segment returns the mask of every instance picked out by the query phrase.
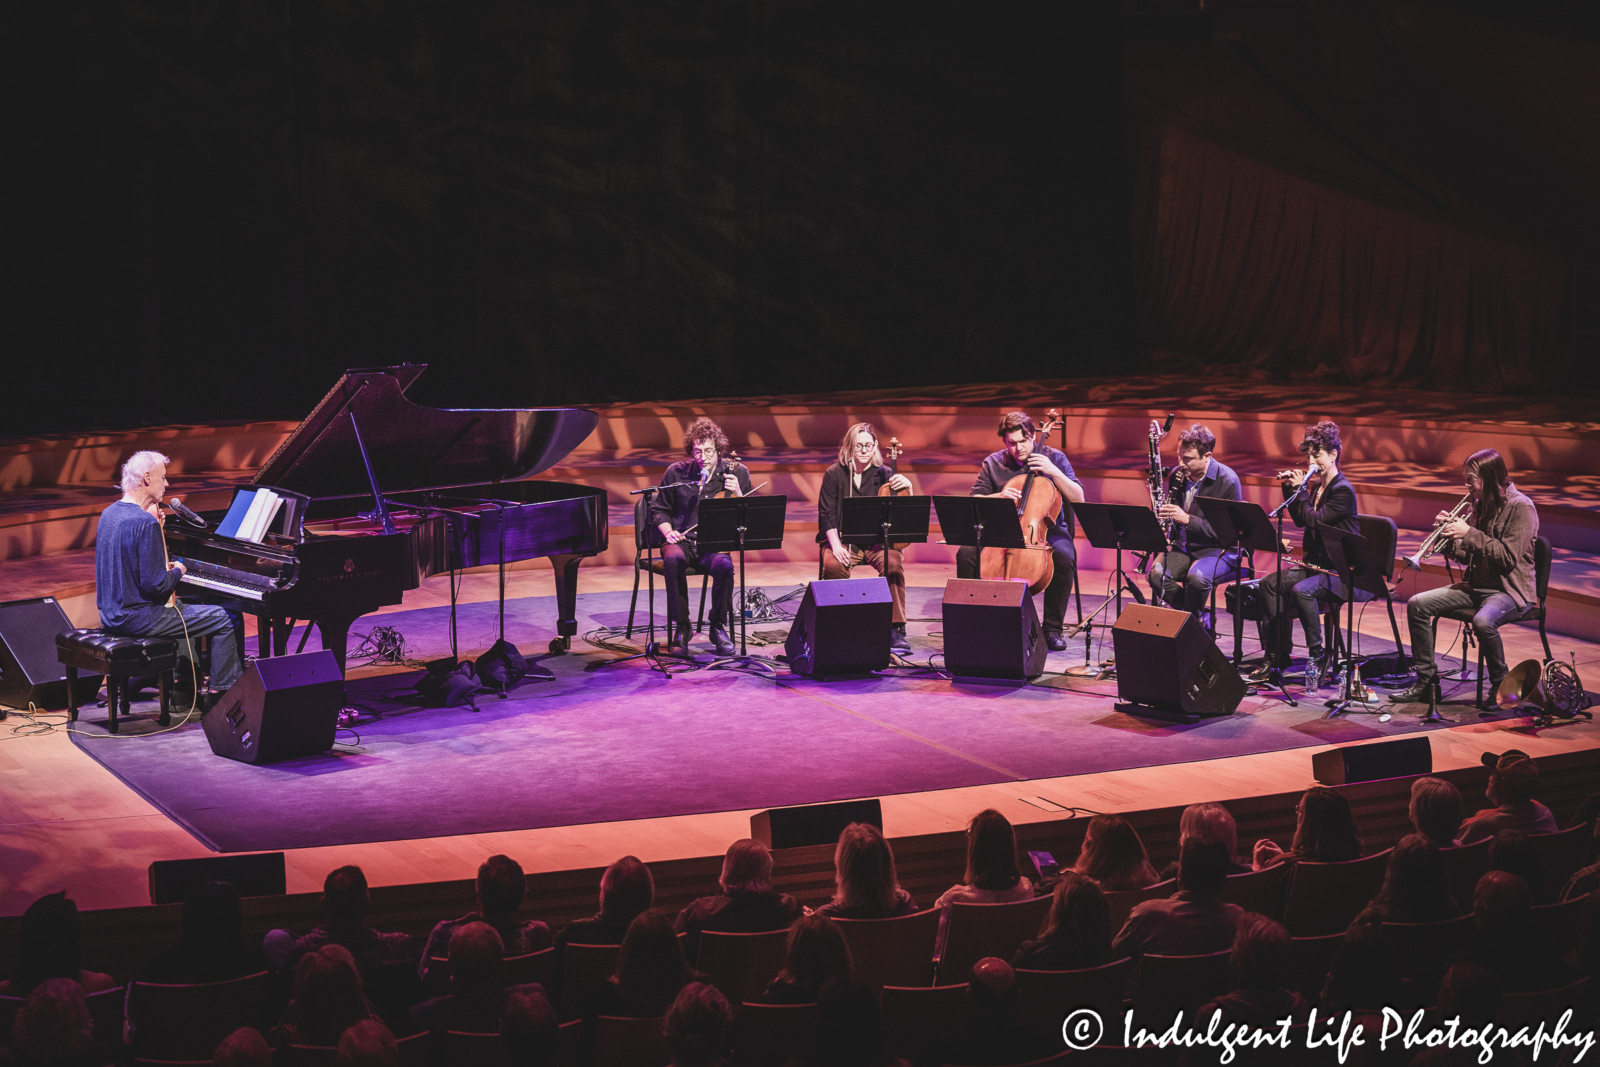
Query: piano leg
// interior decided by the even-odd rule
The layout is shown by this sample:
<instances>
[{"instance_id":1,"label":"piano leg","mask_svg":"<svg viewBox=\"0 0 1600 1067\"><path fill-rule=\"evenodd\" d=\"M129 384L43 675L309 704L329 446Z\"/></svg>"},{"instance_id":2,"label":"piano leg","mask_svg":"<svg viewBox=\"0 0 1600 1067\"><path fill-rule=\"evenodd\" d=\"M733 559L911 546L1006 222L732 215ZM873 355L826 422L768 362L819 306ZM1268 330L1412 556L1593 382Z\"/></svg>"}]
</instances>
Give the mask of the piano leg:
<instances>
[{"instance_id":1,"label":"piano leg","mask_svg":"<svg viewBox=\"0 0 1600 1067\"><path fill-rule=\"evenodd\" d=\"M337 614L322 614L318 618L309 621L308 625L315 624L321 638L323 648L334 653L342 676L345 671L349 628L356 620L375 608L365 610L341 612Z\"/></svg>"},{"instance_id":2,"label":"piano leg","mask_svg":"<svg viewBox=\"0 0 1600 1067\"><path fill-rule=\"evenodd\" d=\"M288 641L295 624L294 619L280 620L274 619L271 628L273 647L273 655L282 657L286 654Z\"/></svg>"},{"instance_id":3,"label":"piano leg","mask_svg":"<svg viewBox=\"0 0 1600 1067\"><path fill-rule=\"evenodd\" d=\"M559 636L549 643L550 653L561 654L570 650L571 638L577 633L576 610L575 604L579 566L586 554L558 554L549 557L554 573L558 607L557 627Z\"/></svg>"},{"instance_id":4,"label":"piano leg","mask_svg":"<svg viewBox=\"0 0 1600 1067\"><path fill-rule=\"evenodd\" d=\"M270 658L272 654L272 635L275 621L265 616L257 615L256 620L258 635L258 658Z\"/></svg>"}]
</instances>

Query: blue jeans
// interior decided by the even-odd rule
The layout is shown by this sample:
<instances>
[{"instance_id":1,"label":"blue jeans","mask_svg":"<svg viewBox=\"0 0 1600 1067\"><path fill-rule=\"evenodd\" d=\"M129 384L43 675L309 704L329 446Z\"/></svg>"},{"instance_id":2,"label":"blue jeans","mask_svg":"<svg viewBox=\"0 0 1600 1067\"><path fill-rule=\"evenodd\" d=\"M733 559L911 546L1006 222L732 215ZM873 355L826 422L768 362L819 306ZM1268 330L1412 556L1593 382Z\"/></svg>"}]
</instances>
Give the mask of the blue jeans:
<instances>
[{"instance_id":1,"label":"blue jeans","mask_svg":"<svg viewBox=\"0 0 1600 1067\"><path fill-rule=\"evenodd\" d=\"M1413 655L1413 662L1419 681L1430 681L1438 675L1434 652L1434 621L1440 617L1470 621L1482 650L1488 675L1492 679L1502 678L1507 671L1499 627L1520 617L1523 610L1510 595L1498 590L1480 589L1460 583L1425 591L1411 597L1406 605Z\"/></svg>"},{"instance_id":2,"label":"blue jeans","mask_svg":"<svg viewBox=\"0 0 1600 1067\"><path fill-rule=\"evenodd\" d=\"M1154 554L1149 573L1150 588L1155 597L1173 607L1197 614L1206 608L1215 583L1229 580L1238 574L1238 550L1225 551L1220 548L1196 549L1193 553L1175 551Z\"/></svg>"},{"instance_id":3,"label":"blue jeans","mask_svg":"<svg viewBox=\"0 0 1600 1067\"><path fill-rule=\"evenodd\" d=\"M242 673L243 645L243 621L241 615L219 606L182 604L180 610L165 606L154 621L141 624L134 628L120 627L107 629L112 632L129 636L154 636L179 638L181 646L180 654L187 655L192 663L199 663L191 641L184 640L185 630L189 637L212 636L210 672L212 689L224 691L237 682Z\"/></svg>"}]
</instances>

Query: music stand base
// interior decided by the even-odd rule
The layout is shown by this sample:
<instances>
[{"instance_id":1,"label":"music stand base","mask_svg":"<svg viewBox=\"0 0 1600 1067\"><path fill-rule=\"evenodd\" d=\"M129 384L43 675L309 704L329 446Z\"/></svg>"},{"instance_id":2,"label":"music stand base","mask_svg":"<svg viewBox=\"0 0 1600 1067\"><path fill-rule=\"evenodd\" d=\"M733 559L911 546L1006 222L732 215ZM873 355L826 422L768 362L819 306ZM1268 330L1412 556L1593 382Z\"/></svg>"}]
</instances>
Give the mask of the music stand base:
<instances>
[{"instance_id":1,"label":"music stand base","mask_svg":"<svg viewBox=\"0 0 1600 1067\"><path fill-rule=\"evenodd\" d=\"M776 678L777 670L775 662L765 657L740 654L726 657L718 657L707 664L705 669L714 670L748 670Z\"/></svg>"},{"instance_id":2,"label":"music stand base","mask_svg":"<svg viewBox=\"0 0 1600 1067\"><path fill-rule=\"evenodd\" d=\"M952 674L950 678L951 682L959 684L968 684L1007 688L1023 688L1031 684L1031 679L1005 678L987 677Z\"/></svg>"},{"instance_id":3,"label":"music stand base","mask_svg":"<svg viewBox=\"0 0 1600 1067\"><path fill-rule=\"evenodd\" d=\"M1379 722L1386 722L1390 720L1392 712L1387 704L1370 703L1352 698L1326 701L1325 706L1329 709L1322 718L1329 719L1345 712L1376 714Z\"/></svg>"}]
</instances>

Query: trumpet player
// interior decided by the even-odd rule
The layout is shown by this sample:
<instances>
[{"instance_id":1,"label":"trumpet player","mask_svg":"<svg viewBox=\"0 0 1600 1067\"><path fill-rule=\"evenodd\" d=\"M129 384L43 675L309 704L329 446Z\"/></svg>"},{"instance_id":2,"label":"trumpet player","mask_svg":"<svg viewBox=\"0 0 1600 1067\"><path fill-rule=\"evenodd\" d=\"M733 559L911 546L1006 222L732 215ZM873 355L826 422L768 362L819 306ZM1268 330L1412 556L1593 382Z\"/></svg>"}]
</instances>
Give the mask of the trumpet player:
<instances>
[{"instance_id":1,"label":"trumpet player","mask_svg":"<svg viewBox=\"0 0 1600 1067\"><path fill-rule=\"evenodd\" d=\"M1510 482L1505 460L1497 450L1485 447L1465 461L1464 474L1470 509L1465 516L1442 512L1436 518L1437 551L1466 568L1461 583L1426 591L1409 598L1407 611L1416 684L1389 697L1394 702L1419 702L1438 695L1438 673L1434 655L1434 621L1441 617L1470 621L1483 653L1489 684L1485 708L1494 710L1494 696L1507 670L1499 627L1520 618L1537 603L1534 552L1540 522L1533 502Z\"/></svg>"},{"instance_id":2,"label":"trumpet player","mask_svg":"<svg viewBox=\"0 0 1600 1067\"><path fill-rule=\"evenodd\" d=\"M1173 523L1173 551L1156 555L1148 575L1153 596L1166 603L1201 617L1215 582L1226 581L1238 573L1238 550L1225 548L1217 539L1215 532L1203 514L1192 510L1198 497L1240 501L1242 496L1240 479L1234 470L1213 458L1216 438L1206 426L1196 423L1179 435L1178 469L1184 476L1182 496L1159 507L1156 517Z\"/></svg>"},{"instance_id":3,"label":"trumpet player","mask_svg":"<svg viewBox=\"0 0 1600 1067\"><path fill-rule=\"evenodd\" d=\"M1307 457L1307 469L1279 473L1280 482L1294 522L1305 529L1302 554L1307 564L1331 570L1333 563L1323 543L1323 530L1358 533L1356 492L1338 468L1342 445L1339 426L1325 419L1305 431L1299 450ZM1288 619L1279 616L1287 596L1302 624L1308 653L1305 675L1306 691L1319 689L1325 668L1320 614L1324 603L1343 603L1347 593L1339 578L1297 564L1266 575L1259 584L1259 601L1264 615L1258 625L1264 656L1262 665L1249 677L1252 682L1266 682L1273 669L1288 667L1293 640ZM1371 600L1371 594L1357 591L1356 600ZM1308 491L1295 500L1293 495L1304 486Z\"/></svg>"}]
</instances>

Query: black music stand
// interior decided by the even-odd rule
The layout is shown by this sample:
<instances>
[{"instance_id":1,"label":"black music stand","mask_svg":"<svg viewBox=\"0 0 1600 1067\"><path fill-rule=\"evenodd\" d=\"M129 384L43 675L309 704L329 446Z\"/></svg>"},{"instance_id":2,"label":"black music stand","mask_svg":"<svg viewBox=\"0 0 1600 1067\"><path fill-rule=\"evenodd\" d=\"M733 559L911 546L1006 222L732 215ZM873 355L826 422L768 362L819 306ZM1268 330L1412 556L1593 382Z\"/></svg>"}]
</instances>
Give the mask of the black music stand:
<instances>
[{"instance_id":1,"label":"black music stand","mask_svg":"<svg viewBox=\"0 0 1600 1067\"><path fill-rule=\"evenodd\" d=\"M1029 548L1021 527L1016 502L1004 497L970 496L934 496L932 502L943 536L943 544L977 548L981 567L981 554L984 547Z\"/></svg>"},{"instance_id":2,"label":"black music stand","mask_svg":"<svg viewBox=\"0 0 1600 1067\"><path fill-rule=\"evenodd\" d=\"M1320 531L1322 543L1347 593L1347 623L1343 663L1344 680L1339 698L1325 702L1328 709L1323 718L1331 718L1345 711L1378 714L1378 722L1386 722L1392 717L1387 704L1366 702L1356 689L1358 673L1354 648L1354 630L1356 593L1361 590L1378 596L1384 592L1382 566L1372 558L1372 545L1361 535L1323 527Z\"/></svg>"},{"instance_id":3,"label":"black music stand","mask_svg":"<svg viewBox=\"0 0 1600 1067\"><path fill-rule=\"evenodd\" d=\"M886 549L892 544L897 545L926 542L929 533L930 505L933 498L926 496L845 497L841 502L840 539L843 544L867 547L882 543Z\"/></svg>"},{"instance_id":4,"label":"black music stand","mask_svg":"<svg viewBox=\"0 0 1600 1067\"><path fill-rule=\"evenodd\" d=\"M1260 505L1247 501L1197 497L1194 502L1212 527L1220 543L1237 551L1239 576L1243 573L1245 552L1279 552L1279 542L1271 519ZM1236 668L1241 666L1243 620L1241 615L1235 615L1233 662ZM1215 582L1212 589L1212 616L1214 621L1216 588Z\"/></svg>"},{"instance_id":5,"label":"black music stand","mask_svg":"<svg viewBox=\"0 0 1600 1067\"><path fill-rule=\"evenodd\" d=\"M1148 505L1111 504L1098 502L1085 502L1072 504L1080 526L1091 547L1116 550L1114 601L1119 618L1123 608L1122 593L1125 586L1139 603L1144 603L1144 597L1124 572L1122 555L1124 551L1156 553L1168 551L1167 540L1155 515ZM1086 651L1092 642L1092 627L1086 634Z\"/></svg>"},{"instance_id":6,"label":"black music stand","mask_svg":"<svg viewBox=\"0 0 1600 1067\"><path fill-rule=\"evenodd\" d=\"M738 552L740 601L747 604L745 557L746 550L780 549L783 543L787 499L786 495L752 496L706 499L700 502L697 544L700 552ZM777 673L769 661L753 662L747 651L746 617L740 613L740 654L736 657L726 657L712 664L716 668L735 667Z\"/></svg>"}]
</instances>

